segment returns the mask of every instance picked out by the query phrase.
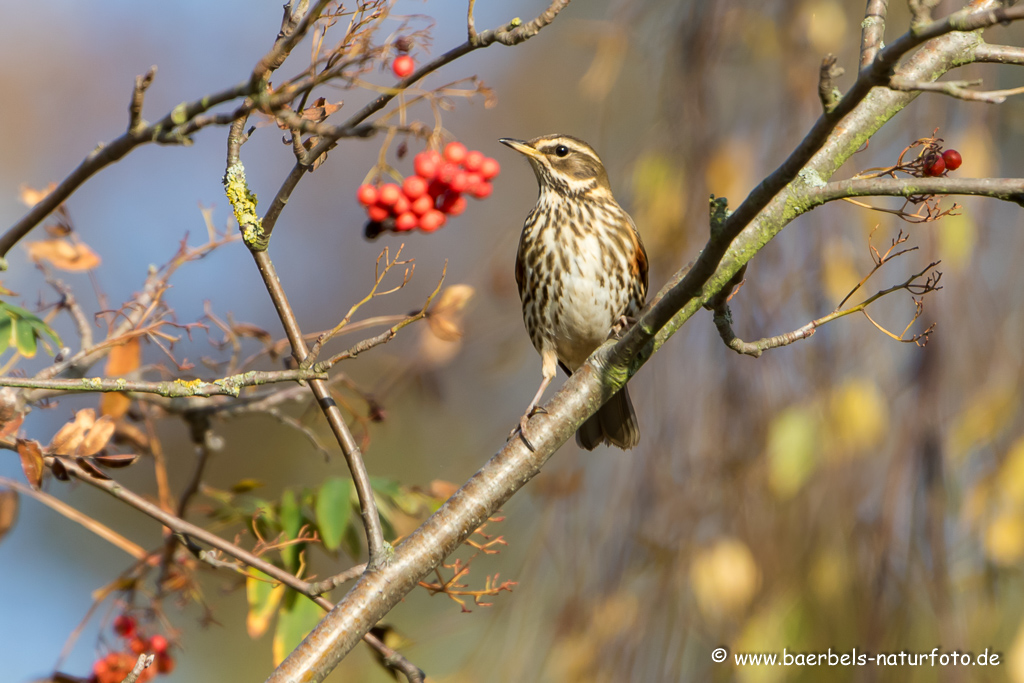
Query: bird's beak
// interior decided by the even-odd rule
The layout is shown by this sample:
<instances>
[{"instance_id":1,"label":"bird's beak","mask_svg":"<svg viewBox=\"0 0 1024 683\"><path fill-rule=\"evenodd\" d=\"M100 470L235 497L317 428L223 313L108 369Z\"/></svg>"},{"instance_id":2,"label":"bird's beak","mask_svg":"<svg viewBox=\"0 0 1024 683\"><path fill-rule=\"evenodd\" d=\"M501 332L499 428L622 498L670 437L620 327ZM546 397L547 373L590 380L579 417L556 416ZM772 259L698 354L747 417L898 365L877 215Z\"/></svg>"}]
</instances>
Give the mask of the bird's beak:
<instances>
[{"instance_id":1,"label":"bird's beak","mask_svg":"<svg viewBox=\"0 0 1024 683\"><path fill-rule=\"evenodd\" d=\"M541 156L541 153L527 142L520 140L508 138L501 138L499 141L514 150L523 154L528 157L537 158Z\"/></svg>"}]
</instances>

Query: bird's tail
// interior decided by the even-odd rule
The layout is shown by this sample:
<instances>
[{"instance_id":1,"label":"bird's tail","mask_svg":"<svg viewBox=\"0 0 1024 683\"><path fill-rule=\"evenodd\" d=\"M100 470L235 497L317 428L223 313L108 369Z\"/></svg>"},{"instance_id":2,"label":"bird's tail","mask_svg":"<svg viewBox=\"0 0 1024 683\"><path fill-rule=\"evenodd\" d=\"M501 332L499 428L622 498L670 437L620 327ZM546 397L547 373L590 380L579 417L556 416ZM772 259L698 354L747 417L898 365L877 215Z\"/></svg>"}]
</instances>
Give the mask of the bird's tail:
<instances>
[{"instance_id":1,"label":"bird's tail","mask_svg":"<svg viewBox=\"0 0 1024 683\"><path fill-rule=\"evenodd\" d=\"M576 439L578 446L589 451L604 443L608 443L624 450L634 448L639 442L640 432L635 412L626 387L623 388L615 394L577 430Z\"/></svg>"}]
</instances>

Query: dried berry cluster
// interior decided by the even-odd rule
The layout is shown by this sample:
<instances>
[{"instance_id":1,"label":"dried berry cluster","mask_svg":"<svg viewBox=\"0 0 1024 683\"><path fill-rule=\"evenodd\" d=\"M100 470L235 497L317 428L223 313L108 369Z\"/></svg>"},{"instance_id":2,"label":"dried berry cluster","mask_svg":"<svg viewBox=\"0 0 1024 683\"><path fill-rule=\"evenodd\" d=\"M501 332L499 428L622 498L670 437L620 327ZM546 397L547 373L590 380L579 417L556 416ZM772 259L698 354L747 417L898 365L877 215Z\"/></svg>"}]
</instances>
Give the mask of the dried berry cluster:
<instances>
[{"instance_id":1,"label":"dried berry cluster","mask_svg":"<svg viewBox=\"0 0 1024 683\"><path fill-rule=\"evenodd\" d=\"M391 183L380 186L365 184L358 188L357 199L366 209L370 221L366 227L366 236L372 238L387 230L402 232L418 228L425 232L434 232L444 224L448 216L457 216L465 210L467 204L466 195L483 200L493 192L492 181L501 171L498 162L476 150L469 150L460 142L451 142L444 149L443 154L435 150L427 150L416 155L414 159L414 174L405 178L401 186Z\"/></svg>"},{"instance_id":2,"label":"dried berry cluster","mask_svg":"<svg viewBox=\"0 0 1024 683\"><path fill-rule=\"evenodd\" d=\"M94 662L90 683L120 683L132 670L140 654L145 653L152 653L156 656L153 665L143 670L137 680L142 683L152 680L158 674L169 674L175 669L175 661L168 651L169 643L165 637L158 634L147 637L140 633L136 621L133 617L121 614L114 619L113 630L126 641L127 649L111 652Z\"/></svg>"}]
</instances>

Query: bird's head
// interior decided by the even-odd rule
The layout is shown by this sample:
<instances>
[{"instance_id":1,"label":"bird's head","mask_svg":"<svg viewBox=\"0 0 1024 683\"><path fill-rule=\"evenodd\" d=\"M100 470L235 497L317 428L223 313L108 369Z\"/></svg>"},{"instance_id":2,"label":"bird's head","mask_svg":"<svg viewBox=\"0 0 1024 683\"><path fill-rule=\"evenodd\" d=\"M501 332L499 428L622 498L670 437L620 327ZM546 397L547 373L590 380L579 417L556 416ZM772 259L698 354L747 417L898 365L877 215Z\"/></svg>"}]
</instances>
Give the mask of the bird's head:
<instances>
[{"instance_id":1,"label":"bird's head","mask_svg":"<svg viewBox=\"0 0 1024 683\"><path fill-rule=\"evenodd\" d=\"M529 141L505 138L499 141L526 156L536 174L542 194L546 189L564 196L578 197L594 193L610 193L610 187L606 171L598 155L590 145L582 140L568 135L557 134L542 136Z\"/></svg>"}]
</instances>

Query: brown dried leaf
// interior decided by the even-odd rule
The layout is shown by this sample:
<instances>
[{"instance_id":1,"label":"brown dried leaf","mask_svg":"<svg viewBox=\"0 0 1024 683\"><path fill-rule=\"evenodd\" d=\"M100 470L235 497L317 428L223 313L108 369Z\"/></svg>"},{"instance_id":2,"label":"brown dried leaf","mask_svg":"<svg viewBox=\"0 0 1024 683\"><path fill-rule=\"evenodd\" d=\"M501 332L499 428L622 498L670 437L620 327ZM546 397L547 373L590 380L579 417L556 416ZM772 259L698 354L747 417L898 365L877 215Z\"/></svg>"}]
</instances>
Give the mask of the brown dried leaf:
<instances>
[{"instance_id":1,"label":"brown dried leaf","mask_svg":"<svg viewBox=\"0 0 1024 683\"><path fill-rule=\"evenodd\" d=\"M70 480L70 476L67 472L66 468L60 460L55 458L53 460L50 468L56 479L65 482Z\"/></svg>"},{"instance_id":2,"label":"brown dried leaf","mask_svg":"<svg viewBox=\"0 0 1024 683\"><path fill-rule=\"evenodd\" d=\"M0 439L6 439L11 436L16 434L24 420L24 415L20 414L15 418L5 423L0 431Z\"/></svg>"},{"instance_id":3,"label":"brown dried leaf","mask_svg":"<svg viewBox=\"0 0 1024 683\"><path fill-rule=\"evenodd\" d=\"M85 433L95 424L95 411L91 409L85 409L78 411L73 421L65 424L55 435L50 444L46 449L48 453L59 455L74 455L84 439Z\"/></svg>"},{"instance_id":4,"label":"brown dried leaf","mask_svg":"<svg viewBox=\"0 0 1024 683\"><path fill-rule=\"evenodd\" d=\"M324 97L320 97L310 106L305 109L302 113L302 118L316 122L321 122L333 113L341 108L344 103L340 102L333 104L327 103Z\"/></svg>"},{"instance_id":5,"label":"brown dried leaf","mask_svg":"<svg viewBox=\"0 0 1024 683\"><path fill-rule=\"evenodd\" d=\"M30 258L35 261L46 261L56 268L72 272L89 270L98 266L101 261L98 255L94 252L84 243L72 243L62 239L53 239L26 243Z\"/></svg>"},{"instance_id":6,"label":"brown dried leaf","mask_svg":"<svg viewBox=\"0 0 1024 683\"><path fill-rule=\"evenodd\" d=\"M97 455L92 458L98 466L110 468L120 468L130 466L139 459L138 454L117 454Z\"/></svg>"},{"instance_id":7,"label":"brown dried leaf","mask_svg":"<svg viewBox=\"0 0 1024 683\"><path fill-rule=\"evenodd\" d=\"M78 457L74 459L78 465L89 474L99 479L108 480L111 478L103 472L93 463L91 459L82 457Z\"/></svg>"},{"instance_id":8,"label":"brown dried leaf","mask_svg":"<svg viewBox=\"0 0 1024 683\"><path fill-rule=\"evenodd\" d=\"M446 288L441 292L437 302L430 311L427 318L431 331L441 340L451 342L461 339L463 332L463 312L468 302L475 295L475 289L471 286L463 284L458 284Z\"/></svg>"},{"instance_id":9,"label":"brown dried leaf","mask_svg":"<svg viewBox=\"0 0 1024 683\"><path fill-rule=\"evenodd\" d=\"M44 470L44 462L40 446L38 441L18 439L16 442L17 449L26 478L33 488L39 489L41 484Z\"/></svg>"},{"instance_id":10,"label":"brown dried leaf","mask_svg":"<svg viewBox=\"0 0 1024 683\"><path fill-rule=\"evenodd\" d=\"M45 189L39 190L32 188L25 184L20 185L19 189L20 195L20 199L27 207L32 207L41 201L56 188L56 182L51 182Z\"/></svg>"},{"instance_id":11,"label":"brown dried leaf","mask_svg":"<svg viewBox=\"0 0 1024 683\"><path fill-rule=\"evenodd\" d=\"M0 490L0 541L14 525L17 519L19 504L19 498L16 491L8 489Z\"/></svg>"},{"instance_id":12,"label":"brown dried leaf","mask_svg":"<svg viewBox=\"0 0 1024 683\"><path fill-rule=\"evenodd\" d=\"M114 433L115 425L113 418L108 415L104 415L95 422L93 426L86 435L79 449L79 455L86 456L93 456L105 447Z\"/></svg>"},{"instance_id":13,"label":"brown dried leaf","mask_svg":"<svg viewBox=\"0 0 1024 683\"><path fill-rule=\"evenodd\" d=\"M269 344L273 342L273 336L266 330L253 324L245 323L234 323L231 328L236 335L243 338L247 337L256 339L264 344Z\"/></svg>"}]
</instances>

